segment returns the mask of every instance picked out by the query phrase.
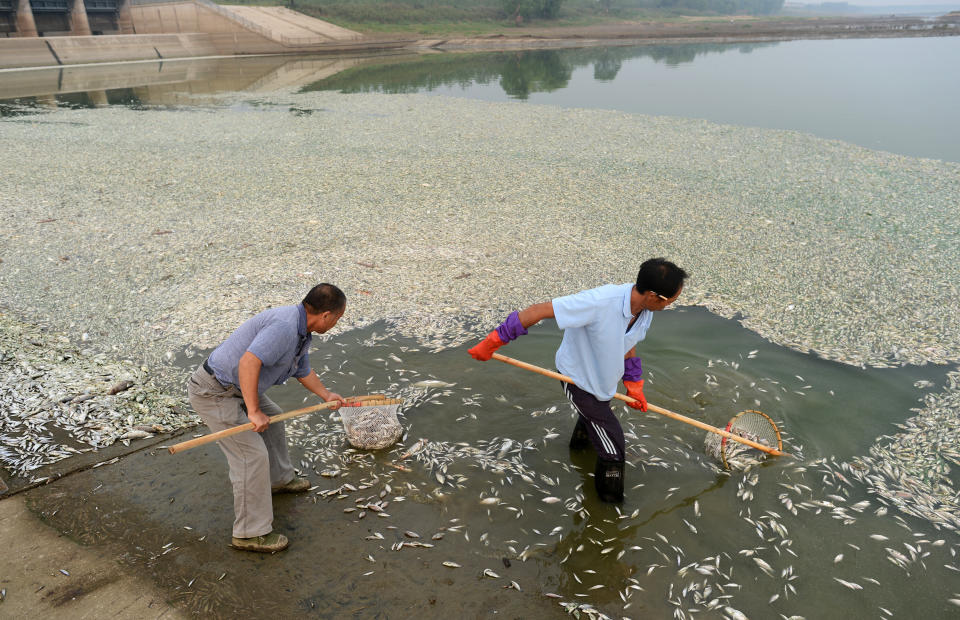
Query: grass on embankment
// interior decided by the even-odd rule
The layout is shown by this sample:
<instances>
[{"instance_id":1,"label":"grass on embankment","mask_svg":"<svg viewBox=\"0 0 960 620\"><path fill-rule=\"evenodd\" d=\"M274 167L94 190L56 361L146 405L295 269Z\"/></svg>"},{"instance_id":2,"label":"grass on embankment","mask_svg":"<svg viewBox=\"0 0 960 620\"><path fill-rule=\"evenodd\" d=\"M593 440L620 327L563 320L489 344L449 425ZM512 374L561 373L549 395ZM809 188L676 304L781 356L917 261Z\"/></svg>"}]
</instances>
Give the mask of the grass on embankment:
<instances>
[{"instance_id":1,"label":"grass on embankment","mask_svg":"<svg viewBox=\"0 0 960 620\"><path fill-rule=\"evenodd\" d=\"M283 6L352 30L367 34L379 34L390 33L449 37L522 32L525 27L572 27L621 22L626 20L671 21L680 18L679 13L662 10L635 8L613 8L606 14L595 0L565 0L557 18L525 20L520 24L504 15L499 0L292 0L237 0L219 0L224 4L240 4L264 6Z\"/></svg>"}]
</instances>

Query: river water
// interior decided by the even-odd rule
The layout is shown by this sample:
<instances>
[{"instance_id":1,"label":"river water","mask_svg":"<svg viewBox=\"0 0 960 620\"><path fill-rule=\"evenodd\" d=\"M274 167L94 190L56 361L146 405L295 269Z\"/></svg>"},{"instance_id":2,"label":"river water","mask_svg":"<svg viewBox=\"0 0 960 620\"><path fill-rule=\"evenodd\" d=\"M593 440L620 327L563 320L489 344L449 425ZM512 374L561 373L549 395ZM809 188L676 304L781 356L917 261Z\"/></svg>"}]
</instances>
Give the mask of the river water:
<instances>
[{"instance_id":1,"label":"river water","mask_svg":"<svg viewBox=\"0 0 960 620\"><path fill-rule=\"evenodd\" d=\"M593 456L566 447L574 418L557 382L498 362L474 363L462 347L438 347L402 337L387 323L335 334L312 354L313 365L332 388L343 394L379 392L404 397L402 446L372 456L349 451L337 416L317 414L288 425L293 462L317 484L308 496L278 500L278 525L295 540L282 571L254 557L237 557L193 543L191 562L162 560L174 535L224 537L230 521L225 465L214 447L180 462L160 453L126 463L124 473L83 494L107 498L96 512L84 511L68 493L49 491L38 511L80 539L119 538L130 542L129 565L148 571L192 611L225 615L248 608L251 583L277 594L259 614L299 613L402 617L396 601L413 594L377 594L421 587L408 571L431 576L428 589L446 582L471 615L558 613L557 603L591 606L613 617L954 617L960 597L960 543L951 520L933 510L917 517L897 505L917 498L876 494L860 475L868 469L859 460L946 387L949 368L937 366L873 369L844 365L771 344L732 320L683 306L658 314L642 347L649 402L720 427L745 408L763 410L780 425L789 457L774 458L746 472L727 472L703 452L704 432L662 417L623 409L620 417L628 435L627 500L618 508L598 503L592 489ZM960 161L960 131L952 118L960 93L957 64L960 37L947 38L808 41L763 44L647 46L466 55L209 60L129 64L110 74L99 68L4 74L3 114L27 114L52 105L208 106L223 92L263 93L283 89L414 92L702 118L721 123L798 130L906 155ZM503 350L505 354L549 368L561 335L552 321ZM286 410L302 406L304 392L295 385L274 389L271 396ZM946 468L944 494L958 485L956 470L943 462L928 465L933 472ZM133 512L151 526L134 533L117 524ZM510 604L511 580L522 590L526 607ZM419 600L405 608L429 615L432 604ZM199 485L191 467L203 467L208 486ZM364 507L379 501L391 502L381 512ZM419 540L434 547L392 547ZM162 480L149 479L156 468L169 472ZM476 327L478 338L493 326Z\"/></svg>"}]
</instances>

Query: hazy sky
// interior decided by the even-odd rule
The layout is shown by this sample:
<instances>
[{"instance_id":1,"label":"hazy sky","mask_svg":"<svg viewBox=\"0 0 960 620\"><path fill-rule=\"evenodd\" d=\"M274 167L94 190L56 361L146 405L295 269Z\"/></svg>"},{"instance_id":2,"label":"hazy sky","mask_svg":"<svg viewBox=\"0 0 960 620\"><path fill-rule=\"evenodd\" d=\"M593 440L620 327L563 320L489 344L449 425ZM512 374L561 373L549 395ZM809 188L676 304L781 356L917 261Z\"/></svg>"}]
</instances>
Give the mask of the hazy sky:
<instances>
[{"instance_id":1,"label":"hazy sky","mask_svg":"<svg viewBox=\"0 0 960 620\"><path fill-rule=\"evenodd\" d=\"M935 6L943 6L954 9L960 10L960 0L840 0L845 1L852 5L867 6ZM794 0L804 3L818 3L811 0Z\"/></svg>"}]
</instances>

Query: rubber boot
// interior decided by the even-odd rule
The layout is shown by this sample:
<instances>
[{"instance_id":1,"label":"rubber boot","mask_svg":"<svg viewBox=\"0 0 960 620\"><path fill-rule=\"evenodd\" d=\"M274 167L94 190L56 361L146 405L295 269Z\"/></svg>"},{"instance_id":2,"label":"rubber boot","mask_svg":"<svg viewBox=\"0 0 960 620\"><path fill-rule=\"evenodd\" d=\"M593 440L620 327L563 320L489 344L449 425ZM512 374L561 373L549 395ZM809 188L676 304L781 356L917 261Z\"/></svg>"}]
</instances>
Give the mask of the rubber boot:
<instances>
[{"instance_id":1,"label":"rubber boot","mask_svg":"<svg viewBox=\"0 0 960 620\"><path fill-rule=\"evenodd\" d=\"M595 484L600 500L607 503L621 503L624 499L624 462L620 461L611 461L603 460L598 458L596 463L595 478Z\"/></svg>"},{"instance_id":2,"label":"rubber boot","mask_svg":"<svg viewBox=\"0 0 960 620\"><path fill-rule=\"evenodd\" d=\"M571 437L569 444L570 449L578 450L586 448L590 446L590 441L586 425L581 417L578 413L577 418L577 422Z\"/></svg>"}]
</instances>

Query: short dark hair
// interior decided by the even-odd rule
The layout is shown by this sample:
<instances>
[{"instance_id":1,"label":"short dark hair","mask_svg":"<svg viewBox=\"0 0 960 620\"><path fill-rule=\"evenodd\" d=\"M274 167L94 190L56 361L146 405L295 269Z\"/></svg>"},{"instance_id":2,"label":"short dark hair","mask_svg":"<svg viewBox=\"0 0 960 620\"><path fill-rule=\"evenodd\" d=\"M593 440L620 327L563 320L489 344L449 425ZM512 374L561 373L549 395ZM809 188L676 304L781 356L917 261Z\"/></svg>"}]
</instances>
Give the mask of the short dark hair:
<instances>
[{"instance_id":1,"label":"short dark hair","mask_svg":"<svg viewBox=\"0 0 960 620\"><path fill-rule=\"evenodd\" d=\"M302 302L306 309L313 314L318 314L329 311L335 312L344 309L346 304L346 296L337 286L327 283L322 283L313 287L304 298Z\"/></svg>"},{"instance_id":2,"label":"short dark hair","mask_svg":"<svg viewBox=\"0 0 960 620\"><path fill-rule=\"evenodd\" d=\"M685 271L673 263L663 258L653 258L643 262L637 275L636 288L639 293L650 291L667 298L673 297L681 288L685 279L689 277Z\"/></svg>"}]
</instances>

